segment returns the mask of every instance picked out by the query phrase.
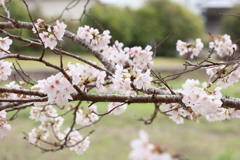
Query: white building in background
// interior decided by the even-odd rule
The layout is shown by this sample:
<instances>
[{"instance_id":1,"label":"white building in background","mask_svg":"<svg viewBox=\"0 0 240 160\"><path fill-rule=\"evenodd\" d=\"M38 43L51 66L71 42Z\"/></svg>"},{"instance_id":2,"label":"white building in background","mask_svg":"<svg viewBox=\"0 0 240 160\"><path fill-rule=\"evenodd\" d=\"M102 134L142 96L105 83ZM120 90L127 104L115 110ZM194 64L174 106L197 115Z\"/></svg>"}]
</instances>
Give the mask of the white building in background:
<instances>
[{"instance_id":1,"label":"white building in background","mask_svg":"<svg viewBox=\"0 0 240 160\"><path fill-rule=\"evenodd\" d=\"M219 13L224 13L238 4L240 4L240 0L171 0L178 3L184 6L189 9L195 13L199 15L203 18L205 25L206 31L210 33L219 33L221 30L220 25L222 17Z\"/></svg>"},{"instance_id":2,"label":"white building in background","mask_svg":"<svg viewBox=\"0 0 240 160\"><path fill-rule=\"evenodd\" d=\"M220 27L221 25L222 15L219 14L221 13L225 13L230 9L234 7L239 4L240 4L240 0L207 0L209 1L199 3L199 8L201 8L201 13L205 23L205 27L208 33L217 33L221 32L221 28Z\"/></svg>"},{"instance_id":3,"label":"white building in background","mask_svg":"<svg viewBox=\"0 0 240 160\"><path fill-rule=\"evenodd\" d=\"M47 17L54 18L58 17L67 6L69 5L69 9L70 7L71 9L65 11L63 15L63 18L72 19L79 19L81 16L84 10L84 7L87 1L88 0L80 0L78 4L77 5L73 5L76 3L68 4L73 1L71 0L26 0L31 10L37 9L35 8L38 7L40 8L43 15ZM89 3L88 7L90 7L92 4L100 2L97 0L90 0ZM75 7L72 7L73 6Z\"/></svg>"}]
</instances>

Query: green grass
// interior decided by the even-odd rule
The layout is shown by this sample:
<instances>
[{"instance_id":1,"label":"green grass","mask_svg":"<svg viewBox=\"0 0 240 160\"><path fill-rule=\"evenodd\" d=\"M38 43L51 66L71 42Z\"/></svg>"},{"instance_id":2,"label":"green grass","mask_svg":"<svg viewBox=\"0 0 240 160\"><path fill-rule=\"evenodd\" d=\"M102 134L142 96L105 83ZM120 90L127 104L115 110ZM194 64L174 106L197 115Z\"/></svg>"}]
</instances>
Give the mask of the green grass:
<instances>
[{"instance_id":1,"label":"green grass","mask_svg":"<svg viewBox=\"0 0 240 160\"><path fill-rule=\"evenodd\" d=\"M20 60L18 61L22 68L28 70L47 70L52 68L47 67L43 64L38 62L32 61L22 61ZM60 56L47 53L47 56L44 57L44 61L45 60L55 65L61 66L60 65ZM63 63L65 67L69 62L74 63L81 63L81 61L75 59L70 57L67 57L63 56ZM78 55L82 58L86 59L90 61L93 61L98 62L98 60L94 57L91 55L84 54L82 55ZM16 64L16 61L13 59L7 59L7 61L12 62Z\"/></svg>"},{"instance_id":2,"label":"green grass","mask_svg":"<svg viewBox=\"0 0 240 160\"><path fill-rule=\"evenodd\" d=\"M130 150L129 143L132 139L136 138L139 130L143 129L149 133L150 139L153 143L158 144L169 149L172 153L180 153L189 159L198 160L208 159L211 160L236 160L240 159L239 143L240 137L239 138L240 129L238 126L240 120L233 120L221 122L209 123L202 119L200 123L189 121L187 121L182 125L177 125L166 117L162 115L159 115L152 125L145 125L141 122L136 120L140 117L147 117L153 112L153 106L150 104L135 104L129 106L128 110L120 116L107 116L93 128L95 131L93 135L91 135L91 145L88 151L83 155L77 155L73 152L66 149L66 150L54 153L41 153L40 150L29 145L27 141L23 140L23 136L22 132L29 132L32 128L38 124L28 119L28 115L27 111L23 111L18 119L12 122L10 122L13 128L9 134L0 140L0 159L13 160L23 160L30 159L43 160L47 159L70 160L112 160L123 160L127 159ZM99 112L103 113L106 109L106 103L100 103L98 106L100 110ZM65 126L70 124L70 119L68 120Z\"/></svg>"},{"instance_id":3,"label":"green grass","mask_svg":"<svg viewBox=\"0 0 240 160\"><path fill-rule=\"evenodd\" d=\"M182 65L184 61L185 60L178 58L169 58L157 57L155 58L154 59L154 67L159 68L159 67L166 68L178 68L184 66ZM50 69L44 65L38 62L30 61L24 61L18 60L19 64L21 64L22 68L29 70L43 70ZM60 56L56 55L55 54L46 52L46 55L44 59L54 64L59 66L60 64ZM98 64L100 64L98 60L90 53L86 54L80 54L79 56L84 59L95 62ZM68 62L75 63L80 63L82 62L71 57L63 56L63 63L65 67L68 63ZM13 59L6 59L11 62L15 63L17 62Z\"/></svg>"}]
</instances>

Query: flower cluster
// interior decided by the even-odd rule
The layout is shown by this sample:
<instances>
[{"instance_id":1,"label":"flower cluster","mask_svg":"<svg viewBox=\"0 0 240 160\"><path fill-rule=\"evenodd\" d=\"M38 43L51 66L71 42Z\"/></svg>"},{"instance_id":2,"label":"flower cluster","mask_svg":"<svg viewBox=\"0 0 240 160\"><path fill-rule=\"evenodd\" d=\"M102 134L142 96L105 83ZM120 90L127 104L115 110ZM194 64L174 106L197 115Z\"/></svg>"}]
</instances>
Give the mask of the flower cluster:
<instances>
[{"instance_id":1,"label":"flower cluster","mask_svg":"<svg viewBox=\"0 0 240 160\"><path fill-rule=\"evenodd\" d=\"M100 118L98 117L100 116L96 115L97 111L97 107L96 105L92 105L88 108L89 110L89 112L85 114L84 113L82 109L78 109L78 111L76 113L76 124L78 124L82 126L86 126L93 125L93 123L97 121Z\"/></svg>"},{"instance_id":2,"label":"flower cluster","mask_svg":"<svg viewBox=\"0 0 240 160\"><path fill-rule=\"evenodd\" d=\"M78 155L82 154L89 148L90 142L89 137L82 138L84 137L76 130L72 130L74 131L71 131L67 139L67 143L66 143L70 150L74 151L78 154L80 154ZM66 134L69 133L69 129L70 131L69 127L65 132Z\"/></svg>"},{"instance_id":3,"label":"flower cluster","mask_svg":"<svg viewBox=\"0 0 240 160\"><path fill-rule=\"evenodd\" d=\"M33 86L32 89L40 89L40 91L47 94L48 96L48 102L51 103L55 103L58 105L62 106L68 104L68 100L71 100L72 98L71 94L77 93L77 92L73 87L71 83L60 73L51 76L46 79L42 80L39 80L37 85Z\"/></svg>"},{"instance_id":4,"label":"flower cluster","mask_svg":"<svg viewBox=\"0 0 240 160\"><path fill-rule=\"evenodd\" d=\"M5 80L9 79L8 78L11 74L12 70L11 69L12 63L10 63L6 61L2 60L0 60L0 81Z\"/></svg>"},{"instance_id":5,"label":"flower cluster","mask_svg":"<svg viewBox=\"0 0 240 160\"><path fill-rule=\"evenodd\" d=\"M106 76L106 72L97 70L97 69L89 65L85 65L77 63L75 64L68 63L66 71L71 78L72 78L72 83L79 86L80 88L84 88L86 84L87 84L95 80L96 80L96 87L98 88L102 88L102 86L104 83L105 82L104 79Z\"/></svg>"},{"instance_id":6,"label":"flower cluster","mask_svg":"<svg viewBox=\"0 0 240 160\"><path fill-rule=\"evenodd\" d=\"M43 128L44 127L53 126L51 127L55 130L53 131L59 131L63 123L64 119L62 117L58 116L56 109L51 105L48 105L44 107L32 107L30 112L30 116L29 118L34 120L36 121L40 121Z\"/></svg>"},{"instance_id":7,"label":"flower cluster","mask_svg":"<svg viewBox=\"0 0 240 160\"><path fill-rule=\"evenodd\" d=\"M8 53L10 48L11 43L12 45L12 41L13 40L9 39L9 37L3 37L5 38L0 37L0 57L2 57Z\"/></svg>"},{"instance_id":8,"label":"flower cluster","mask_svg":"<svg viewBox=\"0 0 240 160\"><path fill-rule=\"evenodd\" d=\"M56 24L55 24L51 26L45 24L44 20L40 19L38 19L37 22L33 28L33 32L36 33L37 33L36 29L38 30L39 36L43 42L46 49L48 47L52 50L57 46L58 42L58 41L62 40L63 36L64 36L65 30L67 26L62 22L61 24L57 19Z\"/></svg>"},{"instance_id":9,"label":"flower cluster","mask_svg":"<svg viewBox=\"0 0 240 160\"><path fill-rule=\"evenodd\" d=\"M222 103L221 99L222 97L221 91L221 87L216 87L214 91L210 91L207 89L207 85L205 82L201 88L196 85L199 85L199 81L198 80L188 79L183 85L183 89L182 91L183 97L182 101L186 106L191 107L192 110L197 114L206 116L207 115L214 113L221 107Z\"/></svg>"},{"instance_id":10,"label":"flower cluster","mask_svg":"<svg viewBox=\"0 0 240 160\"><path fill-rule=\"evenodd\" d=\"M58 115L56 110L52 105L48 105L44 107L32 107L30 113L30 119L41 122L41 125L37 128L33 128L31 132L28 133L28 139L30 143L39 146L44 145L44 144L50 135L50 130L52 131L54 135L57 140L58 141L53 143L56 144L56 147L59 147L57 145L65 145L71 150L75 151L77 154L81 154L87 150L90 144L89 137L85 137L85 138L75 129L70 130L70 128L67 128L64 132L64 133L61 132L61 128L64 120L63 117ZM84 117L80 120L79 117L79 110L76 115L76 122L78 125L78 122L83 123L82 120L89 124L91 123L85 119L90 119L90 116L92 119L90 120L94 121L99 117L97 117L93 115L85 115L81 117ZM90 109L91 111L91 109L96 111L96 107L92 106Z\"/></svg>"},{"instance_id":11,"label":"flower cluster","mask_svg":"<svg viewBox=\"0 0 240 160\"><path fill-rule=\"evenodd\" d=\"M93 80L97 77L96 81L98 91L106 91L122 93L127 94L133 94L132 89L133 86L138 89L142 89L145 90L151 87L152 78L150 74L150 69L153 64L152 57L153 53L150 46L147 46L144 50L140 47L127 48L123 48L123 44L117 41L111 46L107 46L109 45L111 36L109 36L109 31L105 31L100 35L98 30L85 25L84 27L79 27L77 34L79 37L89 43L92 48L97 51L100 51L103 56L113 65L116 65L116 71L114 75L110 80L113 83L107 89L103 87L104 81L106 74L105 72L100 72L88 66L89 71L84 71L86 67L78 64L74 65L69 64L67 70L69 74L73 77L73 82L80 84L86 84L84 82ZM90 75L84 76L87 72ZM76 74L75 70L78 70L78 74Z\"/></svg>"},{"instance_id":12,"label":"flower cluster","mask_svg":"<svg viewBox=\"0 0 240 160\"><path fill-rule=\"evenodd\" d=\"M208 74L210 79L214 77L217 77L217 83L221 85L222 88L226 88L238 82L240 77L240 68L238 64L235 65L231 67L227 67L224 65L219 66L215 67L208 68L206 69L206 73Z\"/></svg>"},{"instance_id":13,"label":"flower cluster","mask_svg":"<svg viewBox=\"0 0 240 160\"><path fill-rule=\"evenodd\" d=\"M127 48L123 49L125 50L127 54L129 54L131 60L129 61L130 65L134 70L138 69L142 70L152 68L153 64L152 57L153 56L152 47L148 45L143 50L142 47L137 47Z\"/></svg>"},{"instance_id":14,"label":"flower cluster","mask_svg":"<svg viewBox=\"0 0 240 160\"><path fill-rule=\"evenodd\" d=\"M124 69L123 66L119 65L116 65L116 71L114 76L112 80L113 83L110 86L112 90L121 94L125 94L129 95L134 94L132 87L132 83L137 89L141 89L145 90L151 87L151 83L153 79L150 74L150 70L149 69L144 73L143 74L141 70L132 71L132 74L128 69Z\"/></svg>"},{"instance_id":15,"label":"flower cluster","mask_svg":"<svg viewBox=\"0 0 240 160\"><path fill-rule=\"evenodd\" d=\"M111 112L111 114L115 115L119 115L123 113L127 108L127 105L122 103L116 102L111 102L110 104L109 102L108 108L108 112L112 111Z\"/></svg>"},{"instance_id":16,"label":"flower cluster","mask_svg":"<svg viewBox=\"0 0 240 160\"><path fill-rule=\"evenodd\" d=\"M3 110L4 111L0 111L0 138L1 138L7 134L11 129L11 125L9 125L6 119L6 117L7 113Z\"/></svg>"},{"instance_id":17,"label":"flower cluster","mask_svg":"<svg viewBox=\"0 0 240 160\"><path fill-rule=\"evenodd\" d=\"M36 145L40 145L38 144L42 141L40 140L45 140L49 137L49 133L47 129L48 128L45 128L41 126L37 127L39 128L33 128L31 132L28 133L28 139L30 143Z\"/></svg>"},{"instance_id":18,"label":"flower cluster","mask_svg":"<svg viewBox=\"0 0 240 160\"><path fill-rule=\"evenodd\" d=\"M184 118L193 119L193 112L191 112L191 110L183 108L180 104L174 103L170 103L172 104L162 104L160 107L161 112L168 116L171 119L177 124L183 124L184 122Z\"/></svg>"},{"instance_id":19,"label":"flower cluster","mask_svg":"<svg viewBox=\"0 0 240 160\"><path fill-rule=\"evenodd\" d=\"M179 53L181 57L182 56L186 54L190 55L190 58L193 59L195 57L199 56L199 55L201 52L203 48L203 44L201 40L202 39L197 38L199 39L196 39L195 43L187 43L180 40L178 40L176 45L176 49Z\"/></svg>"},{"instance_id":20,"label":"flower cluster","mask_svg":"<svg viewBox=\"0 0 240 160\"><path fill-rule=\"evenodd\" d=\"M7 62L3 60L0 60L0 81L5 80L7 80L9 76L10 76L12 71L11 69L12 63ZM5 38L0 37L0 58L6 55L7 55L9 48L10 50L10 45L12 44L12 40L7 37L3 37Z\"/></svg>"},{"instance_id":21,"label":"flower cluster","mask_svg":"<svg viewBox=\"0 0 240 160\"><path fill-rule=\"evenodd\" d=\"M127 61L128 63L129 58L129 54L127 54L124 50L123 45L124 47L123 43L121 43L117 41L115 41L114 45L106 47L102 53L105 58L113 65L119 64L120 65L125 65Z\"/></svg>"},{"instance_id":22,"label":"flower cluster","mask_svg":"<svg viewBox=\"0 0 240 160\"><path fill-rule=\"evenodd\" d=\"M235 51L237 50L237 45L232 43L231 37L229 35L225 34L223 35L218 35L218 36L213 38L213 41L209 43L209 47L210 49L214 49L214 50L218 56L222 57L227 56L231 56L234 52Z\"/></svg>"},{"instance_id":23,"label":"flower cluster","mask_svg":"<svg viewBox=\"0 0 240 160\"><path fill-rule=\"evenodd\" d=\"M161 149L159 146L155 146L155 145L149 142L149 140L148 136L146 132L141 130L139 133L139 139L136 139L131 142L131 146L132 150L129 156L130 159L135 160L179 160L179 158L175 157Z\"/></svg>"},{"instance_id":24,"label":"flower cluster","mask_svg":"<svg viewBox=\"0 0 240 160\"><path fill-rule=\"evenodd\" d=\"M240 116L240 110L237 110L233 108L218 108L217 112L206 116L206 119L211 122L214 121L222 121L228 119L238 118L239 120Z\"/></svg>"},{"instance_id":25,"label":"flower cluster","mask_svg":"<svg viewBox=\"0 0 240 160\"><path fill-rule=\"evenodd\" d=\"M109 35L110 33L110 31L106 30L105 32L104 30L102 34L101 35L98 29L95 29L88 26L83 26L85 27L79 27L77 32L77 36L91 45L92 49L97 51L101 51L107 47L110 42L111 36Z\"/></svg>"},{"instance_id":26,"label":"flower cluster","mask_svg":"<svg viewBox=\"0 0 240 160\"><path fill-rule=\"evenodd\" d=\"M0 0L0 4L2 5L5 5L5 0Z\"/></svg>"}]
</instances>

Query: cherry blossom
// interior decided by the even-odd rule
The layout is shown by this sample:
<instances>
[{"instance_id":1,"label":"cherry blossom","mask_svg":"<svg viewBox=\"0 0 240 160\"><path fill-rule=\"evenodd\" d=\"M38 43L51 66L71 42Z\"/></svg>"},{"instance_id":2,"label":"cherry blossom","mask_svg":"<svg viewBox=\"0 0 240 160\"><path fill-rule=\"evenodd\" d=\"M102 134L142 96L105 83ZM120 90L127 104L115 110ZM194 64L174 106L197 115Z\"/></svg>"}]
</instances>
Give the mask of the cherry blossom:
<instances>
[{"instance_id":1,"label":"cherry blossom","mask_svg":"<svg viewBox=\"0 0 240 160\"><path fill-rule=\"evenodd\" d=\"M10 39L8 38L10 37L3 37L5 38L0 37L0 58L6 55L7 55L8 51L9 53L10 45L12 44L12 40Z\"/></svg>"},{"instance_id":2,"label":"cherry blossom","mask_svg":"<svg viewBox=\"0 0 240 160\"><path fill-rule=\"evenodd\" d=\"M30 119L34 119L35 121L39 121L43 124L41 124L44 128L48 128L50 125L54 130L55 131L59 131L63 123L64 119L62 117L58 116L56 109L51 105L47 105L49 106L41 107L32 107L30 113Z\"/></svg>"},{"instance_id":3,"label":"cherry blossom","mask_svg":"<svg viewBox=\"0 0 240 160\"><path fill-rule=\"evenodd\" d=\"M0 81L5 80L9 79L8 78L11 74L12 70L11 69L12 63L10 63L6 61L2 60L0 60Z\"/></svg>"},{"instance_id":4,"label":"cherry blossom","mask_svg":"<svg viewBox=\"0 0 240 160\"><path fill-rule=\"evenodd\" d=\"M124 49L130 57L131 60L132 58L132 61L129 61L131 67L135 68L133 69L138 69L142 70L147 69L151 69L153 65L152 57L153 53L152 50L151 52L152 47L148 45L148 46L145 47L145 49L142 49L142 47L138 47L126 48Z\"/></svg>"},{"instance_id":5,"label":"cherry blossom","mask_svg":"<svg viewBox=\"0 0 240 160\"><path fill-rule=\"evenodd\" d=\"M111 86L112 90L117 92L121 94L131 94L132 89L131 86L131 75L126 68L125 70L122 65L116 65L116 71L113 79L112 80L113 84Z\"/></svg>"},{"instance_id":6,"label":"cherry blossom","mask_svg":"<svg viewBox=\"0 0 240 160\"><path fill-rule=\"evenodd\" d=\"M109 46L107 46L110 42L111 36L109 35L110 33L110 31L106 30L101 34L100 33L97 29L90 28L90 27L85 25L84 27L79 27L77 33L78 37L84 40L91 45L93 49L97 51L101 51L107 47Z\"/></svg>"},{"instance_id":7,"label":"cherry blossom","mask_svg":"<svg viewBox=\"0 0 240 160\"><path fill-rule=\"evenodd\" d=\"M111 111L111 114L115 115L119 115L123 113L127 108L127 106L128 105L117 102L111 102L113 103L109 103L108 106L108 111Z\"/></svg>"},{"instance_id":8,"label":"cherry blossom","mask_svg":"<svg viewBox=\"0 0 240 160\"><path fill-rule=\"evenodd\" d=\"M40 33L39 35L43 42L45 46L45 48L49 47L52 51L57 44L57 40L56 37L52 34L50 34L47 32L42 32L44 33Z\"/></svg>"},{"instance_id":9,"label":"cherry blossom","mask_svg":"<svg viewBox=\"0 0 240 160\"><path fill-rule=\"evenodd\" d=\"M12 41L13 40L9 39L9 37L3 37L5 38L0 37L0 48L5 51L8 51L10 47L11 43L12 45Z\"/></svg>"},{"instance_id":10,"label":"cherry blossom","mask_svg":"<svg viewBox=\"0 0 240 160\"><path fill-rule=\"evenodd\" d=\"M93 67L89 65L83 65L78 63L74 64L68 63L66 71L68 74L72 79L73 84L75 84L81 87L82 87L89 82L90 82L97 79L98 87L100 87L104 82L104 75L107 73L103 72L102 72Z\"/></svg>"},{"instance_id":11,"label":"cherry blossom","mask_svg":"<svg viewBox=\"0 0 240 160\"><path fill-rule=\"evenodd\" d=\"M49 134L48 130L45 128L41 126L37 127L39 128L33 128L31 132L29 133L28 134L28 138L29 142L35 145L36 144L40 143L42 139L43 140L46 140L48 138Z\"/></svg>"},{"instance_id":12,"label":"cherry blossom","mask_svg":"<svg viewBox=\"0 0 240 160\"><path fill-rule=\"evenodd\" d=\"M235 66L226 67L225 65L220 65L222 66L208 68L206 69L206 73L208 74L210 79L214 78L218 76L220 77L217 80L217 84L220 84L222 88L226 88L234 84L235 83L239 82L240 74L240 68L238 64L233 65ZM230 74L225 74L228 73Z\"/></svg>"},{"instance_id":13,"label":"cherry blossom","mask_svg":"<svg viewBox=\"0 0 240 160\"><path fill-rule=\"evenodd\" d=\"M223 88L219 87L216 87L214 91L207 91L206 84L203 84L203 87L201 88L197 86L199 83L199 81L195 80L186 80L185 84L183 86L183 92L182 90L183 97L182 101L186 106L191 107L192 110L197 114L204 115L208 115L217 112L218 108L220 108L222 104L221 97L222 99L221 89Z\"/></svg>"},{"instance_id":14,"label":"cherry blossom","mask_svg":"<svg viewBox=\"0 0 240 160\"><path fill-rule=\"evenodd\" d=\"M89 137L87 137L83 138L81 134L76 130L72 130L74 131L71 131L67 139L67 146L69 146L69 149L76 152L76 153L80 155L84 153L89 147L90 144ZM64 132L67 133L69 132L69 128Z\"/></svg>"},{"instance_id":15,"label":"cherry blossom","mask_svg":"<svg viewBox=\"0 0 240 160\"><path fill-rule=\"evenodd\" d=\"M61 23L57 20L55 25L53 27L54 29L53 30L54 34L58 40L62 40L63 36L64 36L65 30L67 26L67 25L62 22Z\"/></svg>"},{"instance_id":16,"label":"cherry blossom","mask_svg":"<svg viewBox=\"0 0 240 160\"><path fill-rule=\"evenodd\" d=\"M149 142L149 138L146 132L142 130L140 130L139 133L139 138L137 139L132 140L131 145L132 150L129 156L130 159L135 160L179 160L179 159L172 156L171 154L158 150L159 147L156 146Z\"/></svg>"},{"instance_id":17,"label":"cherry blossom","mask_svg":"<svg viewBox=\"0 0 240 160\"><path fill-rule=\"evenodd\" d=\"M97 76L96 85L97 88L102 88L104 83L105 83L105 80L104 80L106 76L106 72L105 71L101 71Z\"/></svg>"},{"instance_id":18,"label":"cherry blossom","mask_svg":"<svg viewBox=\"0 0 240 160\"><path fill-rule=\"evenodd\" d=\"M72 98L71 94L77 93L76 92L76 91L67 79L60 73L56 74L58 75L54 75L50 77L49 77L45 80L39 80L37 85L36 85L31 88L36 89L40 89L40 90L48 95L48 102L52 102L57 104L58 105L62 106L68 104L68 100L71 100Z\"/></svg>"},{"instance_id":19,"label":"cherry blossom","mask_svg":"<svg viewBox=\"0 0 240 160\"><path fill-rule=\"evenodd\" d=\"M79 109L76 114L76 124L78 124L82 126L87 126L91 125L100 118L98 117L100 116L96 115L97 111L97 106L95 105L93 105L88 108L89 109L87 113L85 115L82 109Z\"/></svg>"},{"instance_id":20,"label":"cherry blossom","mask_svg":"<svg viewBox=\"0 0 240 160\"><path fill-rule=\"evenodd\" d=\"M193 59L195 57L199 56L199 55L201 52L203 48L203 44L201 40L202 39L197 38L199 39L196 39L195 43L187 43L180 40L177 41L176 49L179 53L181 57L182 56L186 54L189 54L191 59Z\"/></svg>"},{"instance_id":21,"label":"cherry blossom","mask_svg":"<svg viewBox=\"0 0 240 160\"><path fill-rule=\"evenodd\" d=\"M57 19L56 24L52 25L54 26L49 26L45 24L44 20L40 19L38 19L36 25L35 23L36 30L33 26L33 29L32 29L34 33L37 33L36 29L39 31L37 32L44 31L40 33L39 34L39 35L44 44L45 48L49 48L48 47L52 50L56 47L59 41L62 40L63 36L64 36L65 30L67 26L67 25L62 22L60 23Z\"/></svg>"},{"instance_id":22,"label":"cherry blossom","mask_svg":"<svg viewBox=\"0 0 240 160\"><path fill-rule=\"evenodd\" d=\"M188 110L184 108L179 104L171 103L173 104L163 104L160 106L160 110L165 114L177 124L183 124L184 122L184 118L194 119L193 118L193 114Z\"/></svg>"},{"instance_id":23,"label":"cherry blossom","mask_svg":"<svg viewBox=\"0 0 240 160\"><path fill-rule=\"evenodd\" d=\"M123 47L123 43L116 41L115 42L112 46L110 46L106 47L102 52L103 55L111 64L116 65L116 64L121 65L125 65L125 63L129 61L129 53L125 52Z\"/></svg>"},{"instance_id":24,"label":"cherry blossom","mask_svg":"<svg viewBox=\"0 0 240 160\"><path fill-rule=\"evenodd\" d=\"M213 38L213 41L209 43L209 48L214 50L218 56L222 57L227 56L231 56L234 52L235 51L237 50L237 45L232 43L231 37L229 35L225 34L223 35L218 35L218 36Z\"/></svg>"},{"instance_id":25,"label":"cherry blossom","mask_svg":"<svg viewBox=\"0 0 240 160\"><path fill-rule=\"evenodd\" d=\"M0 4L2 5L5 5L5 0L0 0Z\"/></svg>"},{"instance_id":26,"label":"cherry blossom","mask_svg":"<svg viewBox=\"0 0 240 160\"><path fill-rule=\"evenodd\" d=\"M1 111L0 112L0 138L4 137L11 129L11 125L9 125L6 119L6 117L7 113L3 110Z\"/></svg>"},{"instance_id":27,"label":"cherry blossom","mask_svg":"<svg viewBox=\"0 0 240 160\"><path fill-rule=\"evenodd\" d=\"M140 70L137 70L136 77L134 80L133 84L134 84L137 89L142 89L146 90L150 88L152 86L151 83L153 79L150 74L150 70L148 69L145 73L141 73Z\"/></svg>"},{"instance_id":28,"label":"cherry blossom","mask_svg":"<svg viewBox=\"0 0 240 160\"><path fill-rule=\"evenodd\" d=\"M211 122L214 121L222 121L226 119L240 118L240 111L232 108L227 108L229 109L223 108L219 108L217 111L217 112L211 114L206 116L206 119Z\"/></svg>"}]
</instances>

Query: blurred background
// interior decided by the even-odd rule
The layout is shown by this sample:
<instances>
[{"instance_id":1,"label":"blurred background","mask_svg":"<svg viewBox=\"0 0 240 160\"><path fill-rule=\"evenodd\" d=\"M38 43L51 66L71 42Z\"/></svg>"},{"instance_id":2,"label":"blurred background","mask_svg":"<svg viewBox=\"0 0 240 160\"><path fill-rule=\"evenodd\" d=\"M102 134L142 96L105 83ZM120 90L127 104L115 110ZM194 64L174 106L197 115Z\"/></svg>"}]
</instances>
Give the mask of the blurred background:
<instances>
[{"instance_id":1,"label":"blurred background","mask_svg":"<svg viewBox=\"0 0 240 160\"><path fill-rule=\"evenodd\" d=\"M136 46L140 46L144 47L149 44L154 47L169 35L172 35L157 49L154 70L166 75L180 71L184 68L183 64L185 59L189 59L189 57L179 57L175 49L177 40L192 41L198 38L202 38L206 48L201 57L193 61L197 62L208 54L208 42L211 38L209 34L223 34L225 33L230 34L235 43L238 43L240 32L240 19L236 16L228 16L231 15L240 15L240 0L90 0L86 8L87 0L80 0L78 4L68 6L71 0L26 0L29 6L34 20L41 18L52 24L57 18L68 24L68 30L76 33L79 26L87 24L100 30L106 29L110 30L113 40L119 40L129 47ZM0 141L0 159L3 160L35 160L56 159L63 160L67 159L72 160L78 159L85 160L122 160L127 159L130 148L129 144L131 140L137 137L139 129L143 129L149 133L151 142L167 148L173 153L179 153L192 160L240 160L240 133L239 120L234 120L210 123L202 119L200 123L187 121L182 125L177 125L166 117L161 115L156 119L152 125L147 126L137 120L141 117L147 118L152 114L154 107L150 104L135 104L129 106L128 110L122 115L118 116L106 116L94 129L97 131L91 136L92 144L86 154L79 156L68 150L62 151L55 153L42 153L37 149L29 145L27 141L24 141L22 132L29 132L32 128L38 124L28 119L29 115L28 111L23 111L17 120L9 123L12 124L12 131ZM25 62L20 62L23 68L36 79L44 78L55 73L39 63ZM9 8L12 18L25 21L30 21L25 8L21 0L12 0L6 4ZM62 41L62 48L70 52L80 55L89 60L96 60L87 51L67 40ZM24 47L22 42L15 41L10 51L24 54L41 55L41 49L33 47ZM178 80L169 82L175 89L180 88L183 82L189 78L196 78L206 81L207 77L203 70L185 75ZM233 87L223 90L223 95L240 97L239 82ZM34 36L32 31L22 30L18 29L10 32L28 38ZM59 60L56 56L49 52L47 57L49 61L55 64L59 64ZM100 113L106 111L106 102L99 104ZM70 61L74 63L77 61L66 56L63 63L66 65ZM87 9L86 15L81 17L85 9ZM213 57L217 60L223 60L218 57ZM71 123L67 120L65 126ZM66 9L67 5L70 9ZM0 12L3 13L3 8Z\"/></svg>"}]
</instances>

